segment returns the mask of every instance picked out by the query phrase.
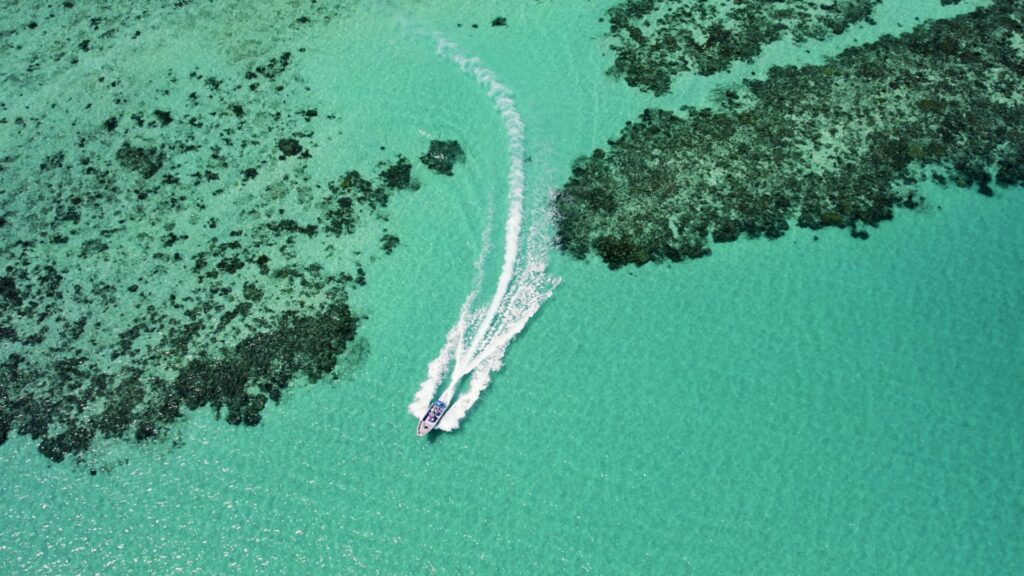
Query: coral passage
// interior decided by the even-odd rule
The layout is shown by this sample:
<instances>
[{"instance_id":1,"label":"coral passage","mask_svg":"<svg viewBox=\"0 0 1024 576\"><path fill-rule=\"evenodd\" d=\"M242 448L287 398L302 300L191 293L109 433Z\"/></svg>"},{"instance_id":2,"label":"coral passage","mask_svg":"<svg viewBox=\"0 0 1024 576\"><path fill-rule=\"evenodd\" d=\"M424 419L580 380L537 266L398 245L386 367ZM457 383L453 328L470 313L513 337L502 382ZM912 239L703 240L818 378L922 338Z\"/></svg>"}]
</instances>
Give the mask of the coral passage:
<instances>
[{"instance_id":1,"label":"coral passage","mask_svg":"<svg viewBox=\"0 0 1024 576\"><path fill-rule=\"evenodd\" d=\"M988 7L952 19L928 23L901 37L887 36L872 44L850 49L818 66L772 68L764 81L747 81L720 91L715 109L647 110L604 148L576 161L556 200L559 246L579 259L596 252L611 268L662 260L678 261L710 254L709 242L728 242L742 236L776 238L784 234L792 221L805 228L846 227L858 238L868 237L862 227L892 218L894 207L914 208L921 202L913 185L929 177L992 195L992 180L1001 185L1024 184L1024 3L1014 0L998 0Z\"/></svg>"},{"instance_id":2,"label":"coral passage","mask_svg":"<svg viewBox=\"0 0 1024 576\"><path fill-rule=\"evenodd\" d=\"M797 42L840 34L854 23L871 21L870 16L881 0L790 0L786 1L760 0L708 2L704 0L627 0L609 9L608 16L615 61L609 72L616 77L621 77L631 86L660 95L669 91L673 77L686 72L708 75L727 70L735 61L747 61L759 54L764 46L787 35Z\"/></svg>"}]
</instances>

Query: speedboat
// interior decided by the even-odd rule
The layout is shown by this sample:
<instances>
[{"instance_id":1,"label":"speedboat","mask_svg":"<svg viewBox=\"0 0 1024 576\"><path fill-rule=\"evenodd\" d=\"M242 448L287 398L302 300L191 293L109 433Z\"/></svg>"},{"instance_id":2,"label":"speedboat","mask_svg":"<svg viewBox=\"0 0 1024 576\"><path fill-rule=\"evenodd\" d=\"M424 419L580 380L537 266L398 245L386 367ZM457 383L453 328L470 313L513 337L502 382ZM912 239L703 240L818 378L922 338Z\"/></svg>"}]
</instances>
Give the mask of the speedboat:
<instances>
[{"instance_id":1,"label":"speedboat","mask_svg":"<svg viewBox=\"0 0 1024 576\"><path fill-rule=\"evenodd\" d=\"M438 400L433 402L428 410L419 423L417 430L417 436L424 436L434 429L449 406L443 400Z\"/></svg>"}]
</instances>

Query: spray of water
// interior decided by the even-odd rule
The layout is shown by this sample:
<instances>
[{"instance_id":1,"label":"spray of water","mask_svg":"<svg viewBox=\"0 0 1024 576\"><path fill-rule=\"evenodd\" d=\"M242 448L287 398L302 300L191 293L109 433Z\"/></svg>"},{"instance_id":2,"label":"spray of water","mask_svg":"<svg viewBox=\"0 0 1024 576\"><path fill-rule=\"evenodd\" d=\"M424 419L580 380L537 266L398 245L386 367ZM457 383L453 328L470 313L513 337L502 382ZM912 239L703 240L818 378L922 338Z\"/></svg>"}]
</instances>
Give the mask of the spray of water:
<instances>
[{"instance_id":1,"label":"spray of water","mask_svg":"<svg viewBox=\"0 0 1024 576\"><path fill-rule=\"evenodd\" d=\"M481 312L474 310L474 305L482 285L486 257L490 250L491 224L493 220L493 208L488 212L487 223L481 237L481 251L474 265L476 272L471 291L461 306L459 320L448 332L445 343L437 356L428 366L428 375L408 408L410 413L420 418L427 410L440 384L449 373L454 355L461 354L466 330L476 325Z\"/></svg>"},{"instance_id":2,"label":"spray of water","mask_svg":"<svg viewBox=\"0 0 1024 576\"><path fill-rule=\"evenodd\" d=\"M445 343L437 357L429 364L427 377L409 406L409 412L418 418L423 415L443 380L448 377L449 383L439 399L450 404L462 379L470 375L468 386L442 418L438 428L447 431L458 428L459 423L490 383L492 373L500 369L506 348L550 295L559 281L546 275L549 216L545 211L537 212L524 250L522 246L524 215L523 202L526 189L524 125L511 92L480 60L463 55L455 44L438 37L438 54L452 61L484 87L501 115L508 140L510 163L507 177L508 209L505 225L503 261L500 274L493 295L485 306L477 306L483 275L483 264L489 252L489 245L485 241L477 262L477 273L473 288L462 305L458 320L449 331Z\"/></svg>"}]
</instances>

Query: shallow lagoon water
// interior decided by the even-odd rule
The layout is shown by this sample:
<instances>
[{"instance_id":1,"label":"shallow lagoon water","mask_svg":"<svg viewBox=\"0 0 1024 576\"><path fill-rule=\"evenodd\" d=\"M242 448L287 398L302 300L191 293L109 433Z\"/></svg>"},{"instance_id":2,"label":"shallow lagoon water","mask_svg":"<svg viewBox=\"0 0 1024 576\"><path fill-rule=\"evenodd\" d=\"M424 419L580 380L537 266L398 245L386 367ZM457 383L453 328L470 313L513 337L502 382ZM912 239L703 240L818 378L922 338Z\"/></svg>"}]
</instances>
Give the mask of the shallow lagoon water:
<instances>
[{"instance_id":1,"label":"shallow lagoon water","mask_svg":"<svg viewBox=\"0 0 1024 576\"><path fill-rule=\"evenodd\" d=\"M604 76L607 64L598 51L601 7L460 5L447 12L423 6L387 12L359 8L334 34L303 39L308 55L297 63L315 88L310 98L340 115L338 136L321 142L349 166L380 145L412 157L433 136L459 138L468 161L453 179L425 174L420 191L394 199L388 225L403 241L394 255L366 264L369 286L352 294L352 307L368 316L336 379L292 388L256 428L230 427L200 409L174 430L180 442L98 446L109 468L92 477L81 465L49 463L21 436L2 446L0 567L4 573L556 573L1019 573L1024 570L1022 474L1024 467L1024 399L1018 385L1024 378L1024 233L1017 224L1024 202L1019 190L999 190L993 199L955 188L923 187L926 208L900 212L862 242L841 231L793 231L781 239L715 246L713 257L678 265L609 271L598 262L577 262L553 253L550 270L564 281L511 348L502 371L457 432L419 441L405 409L469 288L490 197L500 223L507 145L496 112L475 83L433 52L434 29L486 62L514 91L526 125L532 195L563 181L571 159L599 145L651 100ZM507 30L487 25L499 13L510 19Z\"/></svg>"}]
</instances>

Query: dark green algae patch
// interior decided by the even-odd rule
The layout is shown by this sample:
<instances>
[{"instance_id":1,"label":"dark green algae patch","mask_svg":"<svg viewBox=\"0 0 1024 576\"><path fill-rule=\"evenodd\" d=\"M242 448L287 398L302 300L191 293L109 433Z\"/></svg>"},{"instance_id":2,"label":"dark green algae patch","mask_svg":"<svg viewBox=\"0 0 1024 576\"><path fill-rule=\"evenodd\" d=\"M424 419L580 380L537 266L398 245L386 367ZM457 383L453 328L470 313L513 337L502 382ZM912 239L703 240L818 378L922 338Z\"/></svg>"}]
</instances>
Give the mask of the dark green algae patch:
<instances>
[{"instance_id":1,"label":"dark green algae patch","mask_svg":"<svg viewBox=\"0 0 1024 576\"><path fill-rule=\"evenodd\" d=\"M10 57L0 78L0 134L9 145L0 155L0 442L15 433L32 437L43 455L57 462L71 455L80 458L100 439L139 441L164 437L184 412L209 406L230 425L258 425L264 408L302 377L312 382L340 369L338 362L351 349L363 317L348 305L348 294L368 283L363 263L389 254L399 247L399 237L387 228L389 198L418 189L417 168L405 156L374 153L358 169L328 164L321 136L337 132L337 116L318 109L297 66L305 51L285 38L290 31L331 19L328 10L313 3L293 3L288 14L267 13L269 36L264 52L208 70L181 57L169 68L132 67L132 53L152 49L146 38L172 23L177 6L153 4L130 17L114 7L67 3L23 8L24 22L8 23L0 41ZM249 52L262 45L242 35L235 37ZM76 90L49 90L56 84L74 85Z\"/></svg>"},{"instance_id":2,"label":"dark green algae patch","mask_svg":"<svg viewBox=\"0 0 1024 576\"><path fill-rule=\"evenodd\" d=\"M564 250L580 259L594 251L612 268L664 260L677 261L709 255L711 242L729 242L742 236L780 238L793 222L805 228L847 227L856 238L867 238L864 228L892 218L896 207L914 208L921 203L914 185L929 177L992 195L992 182L1005 186L1024 184L1024 3L999 0L987 8L944 21L931 22L902 37L884 37L871 45L850 49L818 66L773 68L764 81L747 81L720 92L718 109L647 110L605 148L578 160L555 200L558 242Z\"/></svg>"},{"instance_id":3,"label":"dark green algae patch","mask_svg":"<svg viewBox=\"0 0 1024 576\"><path fill-rule=\"evenodd\" d=\"M431 170L439 174L448 176L452 176L454 165L465 162L465 154L459 143L453 140L432 140L430 144L428 151L420 157L421 162Z\"/></svg>"},{"instance_id":4,"label":"dark green algae patch","mask_svg":"<svg viewBox=\"0 0 1024 576\"><path fill-rule=\"evenodd\" d=\"M607 15L615 60L609 71L611 75L622 78L631 86L660 95L669 92L673 78L687 72L709 75L726 70L736 61L749 61L760 53L764 46L787 35L797 42L813 39L821 40L843 32L853 24L871 21L871 14L882 0L837 0L830 2L815 0L752 0L728 2L709 2L705 0L626 0L609 9Z\"/></svg>"}]
</instances>

